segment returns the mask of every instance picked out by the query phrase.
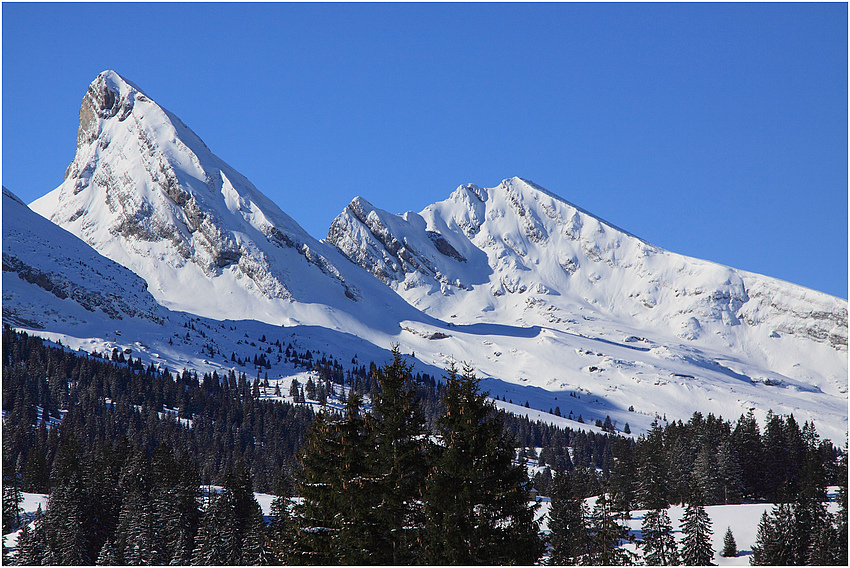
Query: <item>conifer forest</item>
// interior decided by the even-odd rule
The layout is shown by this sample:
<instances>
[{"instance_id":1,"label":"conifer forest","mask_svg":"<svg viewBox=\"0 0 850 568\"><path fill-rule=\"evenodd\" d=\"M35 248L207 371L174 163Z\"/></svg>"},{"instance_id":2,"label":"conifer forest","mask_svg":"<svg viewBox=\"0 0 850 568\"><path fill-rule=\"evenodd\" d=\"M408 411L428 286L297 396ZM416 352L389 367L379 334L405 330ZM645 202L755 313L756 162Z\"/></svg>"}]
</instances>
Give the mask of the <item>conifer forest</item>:
<instances>
[{"instance_id":1,"label":"conifer forest","mask_svg":"<svg viewBox=\"0 0 850 568\"><path fill-rule=\"evenodd\" d=\"M86 355L7 328L3 333L3 533L19 532L14 550L3 549L3 563L22 565L397 565L420 564L449 565L709 565L714 557L710 535L724 534L722 556L736 556L741 546L753 547L749 562L754 565L847 565L847 450L820 438L814 424L770 412L761 424L751 412L732 420L696 413L686 422L659 419L641 436L565 429L498 411L475 375L474 362L446 369L442 378L418 373L395 346L391 360L345 367L330 354L300 354L279 343L277 347L316 372L317 381L293 387L292 403L261 397L270 387L262 359L254 362L255 378L231 371L226 377L153 368L119 352ZM742 503L772 503L759 522L757 543L742 543L724 526L711 526L705 506ZM24 515L20 506L23 493L50 494L45 508ZM625 526L631 511L646 510L638 537ZM269 514L264 515L254 492L276 495ZM838 509L826 507L828 487L838 486ZM686 508L677 528L668 512L673 504ZM544 499L548 506L544 528L539 509Z\"/></svg>"}]
</instances>

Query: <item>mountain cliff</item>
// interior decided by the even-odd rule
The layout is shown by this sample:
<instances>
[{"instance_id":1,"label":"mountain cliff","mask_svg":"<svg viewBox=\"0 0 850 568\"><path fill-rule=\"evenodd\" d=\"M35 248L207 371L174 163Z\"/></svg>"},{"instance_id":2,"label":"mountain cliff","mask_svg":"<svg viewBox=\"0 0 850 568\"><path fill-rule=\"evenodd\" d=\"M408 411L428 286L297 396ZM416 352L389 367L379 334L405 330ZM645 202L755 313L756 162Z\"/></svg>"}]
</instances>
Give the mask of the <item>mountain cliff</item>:
<instances>
[{"instance_id":1,"label":"mountain cliff","mask_svg":"<svg viewBox=\"0 0 850 568\"><path fill-rule=\"evenodd\" d=\"M101 325L108 320L138 319L159 325L165 322L165 311L148 292L146 283L131 271L105 258L79 239L33 212L16 196L4 186L2 199L3 251L3 320L8 323L45 330L59 321L72 326L95 322Z\"/></svg>"}]
</instances>

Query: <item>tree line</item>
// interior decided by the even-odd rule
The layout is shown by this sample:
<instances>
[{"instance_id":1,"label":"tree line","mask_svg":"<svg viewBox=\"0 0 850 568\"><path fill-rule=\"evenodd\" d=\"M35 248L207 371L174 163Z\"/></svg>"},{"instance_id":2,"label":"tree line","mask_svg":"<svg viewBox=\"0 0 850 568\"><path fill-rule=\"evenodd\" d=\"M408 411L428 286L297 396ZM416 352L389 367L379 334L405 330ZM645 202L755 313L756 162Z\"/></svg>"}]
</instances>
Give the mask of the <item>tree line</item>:
<instances>
[{"instance_id":1,"label":"tree line","mask_svg":"<svg viewBox=\"0 0 850 568\"><path fill-rule=\"evenodd\" d=\"M837 551L838 564L847 554L839 536L846 533L846 455L818 437L813 424L769 414L763 434L751 412L734 423L697 413L686 423L655 424L638 440L606 434L566 430L497 411L480 388L471 367L447 369L444 383L414 373L395 347L389 364L340 372L336 364L330 368L351 383L342 413L259 399L260 380L231 373L223 377L146 369L137 361L102 361L43 344L42 340L6 329L3 335L3 437L4 533L24 525L16 558L30 564L339 564L344 563L531 564L545 554L555 563L632 563L639 559L619 545L629 539L623 520L634 508L647 508L640 549L652 564L701 563L707 556L703 505L769 499L780 504L762 520L752 560L761 563L834 563L835 557L815 556L812 551ZM671 503L687 503L692 521L682 534L695 534L687 551L674 547L666 511ZM19 518L16 503L21 490L51 494L47 510L36 513L35 531ZM540 535L529 490L533 487L552 498L549 535ZM831 516L823 506L827 485L844 484L841 513ZM255 490L277 494L271 518L264 520L254 497ZM545 468L529 480L524 460L535 460ZM580 504L589 496L598 496L592 511ZM371 405L363 405L366 385Z\"/></svg>"}]
</instances>

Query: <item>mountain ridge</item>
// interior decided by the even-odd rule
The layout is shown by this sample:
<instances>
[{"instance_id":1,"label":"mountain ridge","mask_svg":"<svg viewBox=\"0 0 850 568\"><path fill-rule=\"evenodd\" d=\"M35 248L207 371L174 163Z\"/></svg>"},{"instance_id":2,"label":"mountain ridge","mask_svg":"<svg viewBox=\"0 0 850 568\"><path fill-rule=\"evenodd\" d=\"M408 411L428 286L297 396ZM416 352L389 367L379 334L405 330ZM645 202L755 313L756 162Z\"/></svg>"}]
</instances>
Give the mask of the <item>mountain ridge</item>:
<instances>
[{"instance_id":1,"label":"mountain ridge","mask_svg":"<svg viewBox=\"0 0 850 568\"><path fill-rule=\"evenodd\" d=\"M256 321L300 333L330 331L340 341L349 336L382 349L395 342L430 368L443 368L456 360L471 361L493 395L527 396L533 411L566 404L563 397L583 396L620 423L630 421L636 432L662 413L685 419L695 410L735 416L753 407L829 422L829 436L838 437L847 424L847 301L771 278L666 251L607 222L530 181L510 177L493 189L467 184L418 213L390 214L357 196L332 223L327 238L317 242L246 179L214 154L184 123L116 73L106 71L93 81L82 102L77 153L61 186L33 203L33 209L146 280L150 294L167 309L221 321ZM178 360L211 365L185 353Z\"/></svg>"}]
</instances>

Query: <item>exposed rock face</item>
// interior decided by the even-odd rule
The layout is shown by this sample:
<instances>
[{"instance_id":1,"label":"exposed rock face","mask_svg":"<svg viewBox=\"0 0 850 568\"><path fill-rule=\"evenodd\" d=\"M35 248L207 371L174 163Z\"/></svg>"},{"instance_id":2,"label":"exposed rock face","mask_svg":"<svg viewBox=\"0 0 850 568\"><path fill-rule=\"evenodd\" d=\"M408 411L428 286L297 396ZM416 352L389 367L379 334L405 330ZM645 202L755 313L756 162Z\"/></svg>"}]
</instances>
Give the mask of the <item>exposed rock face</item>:
<instances>
[{"instance_id":1,"label":"exposed rock face","mask_svg":"<svg viewBox=\"0 0 850 568\"><path fill-rule=\"evenodd\" d=\"M106 256L132 269L147 280L153 293L160 301L215 316L224 314L203 312L201 298L226 289L264 301L309 300L313 291L300 289L295 273L316 270L349 301L359 299L362 294L341 275L318 243L262 194L251 183L210 152L206 145L175 116L156 104L136 86L112 71L105 71L89 87L81 104L76 156L67 169L65 181L59 188L33 204L33 209L82 238ZM203 289L188 297L184 288L189 280Z\"/></svg>"}]
</instances>

